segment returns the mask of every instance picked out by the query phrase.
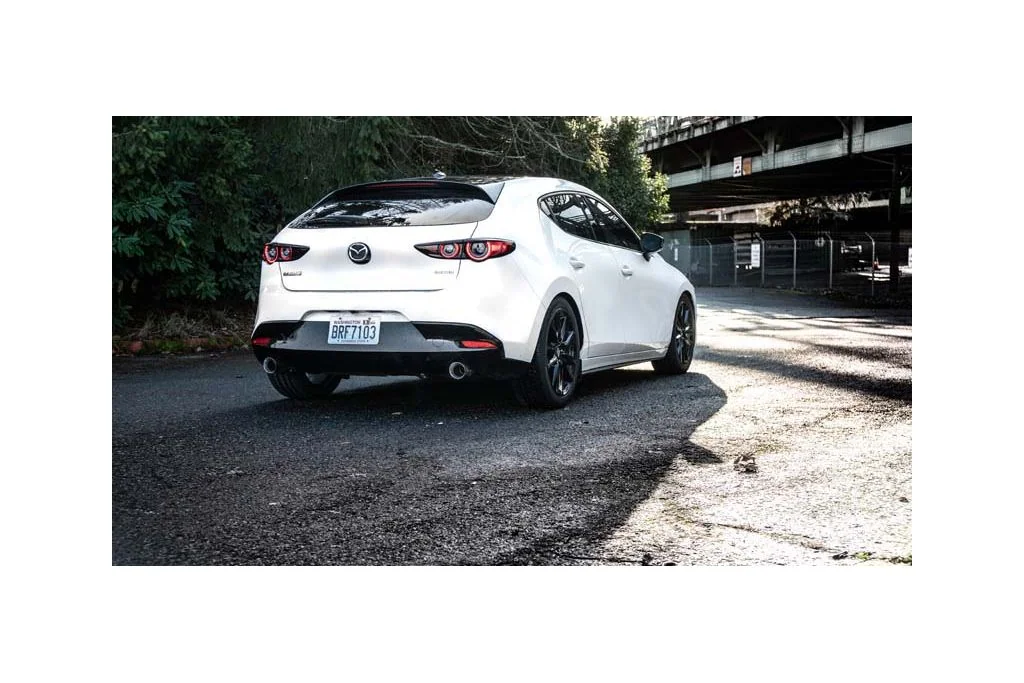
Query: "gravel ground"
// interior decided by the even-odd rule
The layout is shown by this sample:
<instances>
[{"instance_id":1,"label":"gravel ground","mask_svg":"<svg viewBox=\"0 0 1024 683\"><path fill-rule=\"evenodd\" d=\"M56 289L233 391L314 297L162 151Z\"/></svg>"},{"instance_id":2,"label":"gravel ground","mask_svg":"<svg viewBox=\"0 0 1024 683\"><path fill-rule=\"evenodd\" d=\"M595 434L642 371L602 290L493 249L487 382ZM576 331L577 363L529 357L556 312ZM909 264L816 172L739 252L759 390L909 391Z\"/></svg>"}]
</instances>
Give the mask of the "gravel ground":
<instances>
[{"instance_id":1,"label":"gravel ground","mask_svg":"<svg viewBox=\"0 0 1024 683\"><path fill-rule=\"evenodd\" d=\"M911 555L911 325L909 314L841 308L815 297L762 290L715 289L698 291L698 350L690 374L657 378L646 364L586 377L576 401L561 411L537 412L517 406L505 386L494 383L433 384L401 378L347 380L330 400L311 404L281 399L248 352L165 358L115 358L113 377L113 564L885 564Z\"/></svg>"}]
</instances>

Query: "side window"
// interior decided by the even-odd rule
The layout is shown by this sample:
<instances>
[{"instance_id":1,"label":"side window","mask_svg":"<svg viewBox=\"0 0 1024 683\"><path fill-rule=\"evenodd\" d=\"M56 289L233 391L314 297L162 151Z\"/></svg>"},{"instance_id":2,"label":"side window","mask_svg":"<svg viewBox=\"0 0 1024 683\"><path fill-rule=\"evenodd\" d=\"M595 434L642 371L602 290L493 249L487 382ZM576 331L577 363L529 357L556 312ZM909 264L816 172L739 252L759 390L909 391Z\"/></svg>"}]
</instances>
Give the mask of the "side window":
<instances>
[{"instance_id":1,"label":"side window","mask_svg":"<svg viewBox=\"0 0 1024 683\"><path fill-rule=\"evenodd\" d=\"M594 221L590 208L581 196L573 194L559 194L544 198L541 203L544 213L550 217L562 230L572 235L591 240L595 239L592 228Z\"/></svg>"},{"instance_id":2,"label":"side window","mask_svg":"<svg viewBox=\"0 0 1024 683\"><path fill-rule=\"evenodd\" d=\"M613 245L633 250L640 251L640 239L632 229L609 207L599 200L590 198L590 202L594 207L594 214L597 219L598 240Z\"/></svg>"}]
</instances>

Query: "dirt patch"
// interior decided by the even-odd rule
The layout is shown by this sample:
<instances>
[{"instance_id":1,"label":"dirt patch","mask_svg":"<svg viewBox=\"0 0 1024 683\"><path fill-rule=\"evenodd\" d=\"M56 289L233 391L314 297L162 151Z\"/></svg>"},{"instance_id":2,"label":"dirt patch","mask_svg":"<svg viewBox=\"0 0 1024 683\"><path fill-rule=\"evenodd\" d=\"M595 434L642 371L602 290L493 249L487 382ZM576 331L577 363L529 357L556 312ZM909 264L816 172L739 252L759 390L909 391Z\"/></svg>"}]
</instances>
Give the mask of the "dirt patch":
<instances>
[{"instance_id":1,"label":"dirt patch","mask_svg":"<svg viewBox=\"0 0 1024 683\"><path fill-rule=\"evenodd\" d=\"M117 355L148 355L205 352L247 347L254 320L254 313L249 307L244 308L204 309L193 308L148 312L140 323L129 327L112 337L112 354Z\"/></svg>"}]
</instances>

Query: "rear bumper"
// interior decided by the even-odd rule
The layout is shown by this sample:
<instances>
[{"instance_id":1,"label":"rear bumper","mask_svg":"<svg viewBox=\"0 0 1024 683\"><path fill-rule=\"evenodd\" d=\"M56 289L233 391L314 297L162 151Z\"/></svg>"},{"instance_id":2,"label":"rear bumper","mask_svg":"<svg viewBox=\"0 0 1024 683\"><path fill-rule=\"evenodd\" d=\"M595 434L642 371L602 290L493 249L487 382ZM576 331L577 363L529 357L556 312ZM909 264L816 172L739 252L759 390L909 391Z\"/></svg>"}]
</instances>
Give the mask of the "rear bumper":
<instances>
[{"instance_id":1,"label":"rear bumper","mask_svg":"<svg viewBox=\"0 0 1024 683\"><path fill-rule=\"evenodd\" d=\"M270 337L269 346L252 346L256 359L262 363L268 356L277 361L279 370L295 370L311 373L331 373L351 375L425 375L448 376L449 366L455 362L461 362L474 374L485 377L506 378L518 376L528 369L528 363L507 359L501 342L492 335L473 326L435 323L381 322L380 343L376 345L333 345L327 343L329 323L325 321L294 321L290 322L266 322L256 328L252 338ZM457 343L467 339L493 341L495 349L465 349Z\"/></svg>"},{"instance_id":2,"label":"rear bumper","mask_svg":"<svg viewBox=\"0 0 1024 683\"><path fill-rule=\"evenodd\" d=\"M487 268L462 268L458 280L443 289L430 291L291 291L284 288L283 277L277 268L263 266L255 327L275 321L322 321L339 312L353 312L378 315L386 322L435 321L439 320L454 321L484 329L501 340L505 358L531 362L534 353L539 322L546 309L525 280L512 258L500 258L477 265Z\"/></svg>"}]
</instances>

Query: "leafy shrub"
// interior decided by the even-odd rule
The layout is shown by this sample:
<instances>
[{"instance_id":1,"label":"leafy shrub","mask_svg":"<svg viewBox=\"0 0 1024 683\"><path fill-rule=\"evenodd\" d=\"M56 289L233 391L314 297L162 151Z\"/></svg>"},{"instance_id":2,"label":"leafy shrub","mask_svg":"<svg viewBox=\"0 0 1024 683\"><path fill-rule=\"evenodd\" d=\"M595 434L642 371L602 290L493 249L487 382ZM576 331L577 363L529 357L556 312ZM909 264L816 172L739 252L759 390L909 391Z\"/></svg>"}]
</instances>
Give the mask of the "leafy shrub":
<instances>
[{"instance_id":1,"label":"leafy shrub","mask_svg":"<svg viewBox=\"0 0 1024 683\"><path fill-rule=\"evenodd\" d=\"M115 327L126 320L132 306L152 307L187 299L206 301L254 297L258 271L251 266L267 228L255 200L261 188L252 169L252 148L249 139L233 119L216 117L152 118L114 120L112 230Z\"/></svg>"}]
</instances>

